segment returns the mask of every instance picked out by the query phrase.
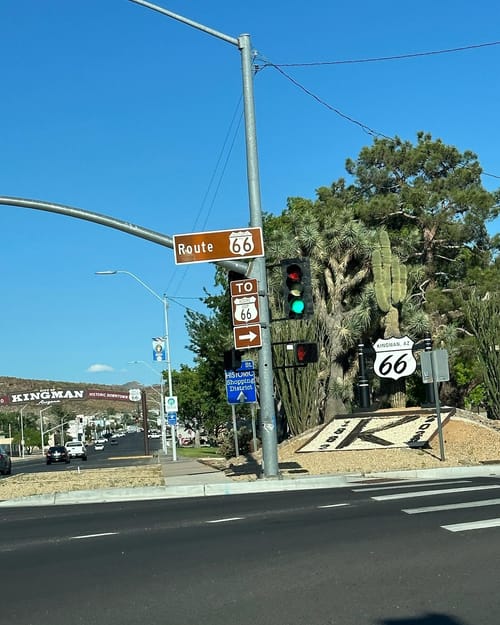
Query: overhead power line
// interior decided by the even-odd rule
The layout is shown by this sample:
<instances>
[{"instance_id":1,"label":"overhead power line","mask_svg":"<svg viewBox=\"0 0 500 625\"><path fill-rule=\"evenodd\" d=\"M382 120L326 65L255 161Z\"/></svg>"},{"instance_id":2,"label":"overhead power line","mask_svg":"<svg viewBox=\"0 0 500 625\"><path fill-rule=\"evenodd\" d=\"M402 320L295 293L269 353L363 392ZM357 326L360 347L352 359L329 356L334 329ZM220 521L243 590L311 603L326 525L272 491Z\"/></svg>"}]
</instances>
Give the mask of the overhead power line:
<instances>
[{"instance_id":1,"label":"overhead power line","mask_svg":"<svg viewBox=\"0 0 500 625\"><path fill-rule=\"evenodd\" d=\"M304 67L328 65L357 64L390 61L446 54L461 52L482 48L500 45L500 41L495 41L486 43L474 44L453 48L413 53L407 53L399 55L395 55L357 59L351 59L331 61L322 61L312 62L271 64L276 67Z\"/></svg>"},{"instance_id":2,"label":"overhead power line","mask_svg":"<svg viewBox=\"0 0 500 625\"><path fill-rule=\"evenodd\" d=\"M283 69L283 67L292 67L354 62L365 62L379 60L384 60L406 58L413 56L424 56L432 54L437 54L500 44L500 42L491 42L493 43L479 44L465 47L439 51L389 57L382 57L370 59L363 61L348 61L328 62L293 64L275 64L262 57L263 64L256 66L258 70L268 67L272 67L280 73L295 86L329 110L333 112L347 121L359 127L370 136L393 140L393 138L344 113L324 100L287 73ZM500 179L499 175L488 173L483 171L482 175L497 179Z\"/></svg>"}]
</instances>

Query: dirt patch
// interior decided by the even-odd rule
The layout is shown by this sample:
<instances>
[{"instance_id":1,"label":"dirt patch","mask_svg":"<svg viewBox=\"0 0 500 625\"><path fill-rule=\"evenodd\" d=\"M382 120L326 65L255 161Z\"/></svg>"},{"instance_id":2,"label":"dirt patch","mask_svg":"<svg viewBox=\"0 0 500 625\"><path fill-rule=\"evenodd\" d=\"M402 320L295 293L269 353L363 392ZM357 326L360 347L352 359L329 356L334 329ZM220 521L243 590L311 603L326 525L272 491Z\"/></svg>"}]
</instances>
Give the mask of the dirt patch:
<instances>
[{"instance_id":1,"label":"dirt patch","mask_svg":"<svg viewBox=\"0 0 500 625\"><path fill-rule=\"evenodd\" d=\"M87 469L83 468L77 469L57 470L53 472L30 474L15 474L15 464L14 468L14 475L0 480L0 500L5 500L43 494L50 494L82 490L91 490L113 488L155 486L162 486L166 484L159 464L155 465L97 469Z\"/></svg>"}]
</instances>

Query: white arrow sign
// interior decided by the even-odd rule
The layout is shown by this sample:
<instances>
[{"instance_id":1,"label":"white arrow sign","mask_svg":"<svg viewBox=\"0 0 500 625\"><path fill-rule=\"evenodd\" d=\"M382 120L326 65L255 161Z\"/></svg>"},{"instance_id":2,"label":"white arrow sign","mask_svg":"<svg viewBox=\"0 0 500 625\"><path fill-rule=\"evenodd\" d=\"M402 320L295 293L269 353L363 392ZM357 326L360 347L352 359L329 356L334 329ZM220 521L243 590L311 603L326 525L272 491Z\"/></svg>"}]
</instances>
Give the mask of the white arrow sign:
<instances>
[{"instance_id":1,"label":"white arrow sign","mask_svg":"<svg viewBox=\"0 0 500 625\"><path fill-rule=\"evenodd\" d=\"M240 349L256 348L262 346L261 327L259 324L251 324L253 325L241 326L237 326L233 329L235 348Z\"/></svg>"}]
</instances>

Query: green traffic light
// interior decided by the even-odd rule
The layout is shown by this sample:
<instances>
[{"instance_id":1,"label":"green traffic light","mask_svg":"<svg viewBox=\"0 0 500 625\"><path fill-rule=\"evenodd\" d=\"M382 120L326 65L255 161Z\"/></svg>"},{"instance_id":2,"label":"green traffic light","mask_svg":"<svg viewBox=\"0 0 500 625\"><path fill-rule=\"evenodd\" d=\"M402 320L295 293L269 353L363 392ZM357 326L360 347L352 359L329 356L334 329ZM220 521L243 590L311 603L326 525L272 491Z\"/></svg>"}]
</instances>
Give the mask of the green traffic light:
<instances>
[{"instance_id":1,"label":"green traffic light","mask_svg":"<svg viewBox=\"0 0 500 625\"><path fill-rule=\"evenodd\" d=\"M298 299L293 301L292 301L290 305L290 309L293 313L297 314L301 314L304 312L305 304L303 300Z\"/></svg>"}]
</instances>

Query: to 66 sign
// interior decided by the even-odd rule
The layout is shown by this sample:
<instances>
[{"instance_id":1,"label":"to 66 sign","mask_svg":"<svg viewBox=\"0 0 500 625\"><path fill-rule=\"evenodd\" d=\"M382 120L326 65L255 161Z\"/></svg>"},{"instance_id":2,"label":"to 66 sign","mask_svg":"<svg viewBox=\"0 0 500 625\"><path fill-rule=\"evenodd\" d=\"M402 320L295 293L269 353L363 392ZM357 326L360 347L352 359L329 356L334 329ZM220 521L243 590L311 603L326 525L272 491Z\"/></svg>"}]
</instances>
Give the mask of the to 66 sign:
<instances>
[{"instance_id":1,"label":"to 66 sign","mask_svg":"<svg viewBox=\"0 0 500 625\"><path fill-rule=\"evenodd\" d=\"M379 377L397 379L411 375L416 370L416 361L412 351L414 343L407 335L401 338L379 339L373 345L376 355L374 365L374 372Z\"/></svg>"}]
</instances>

